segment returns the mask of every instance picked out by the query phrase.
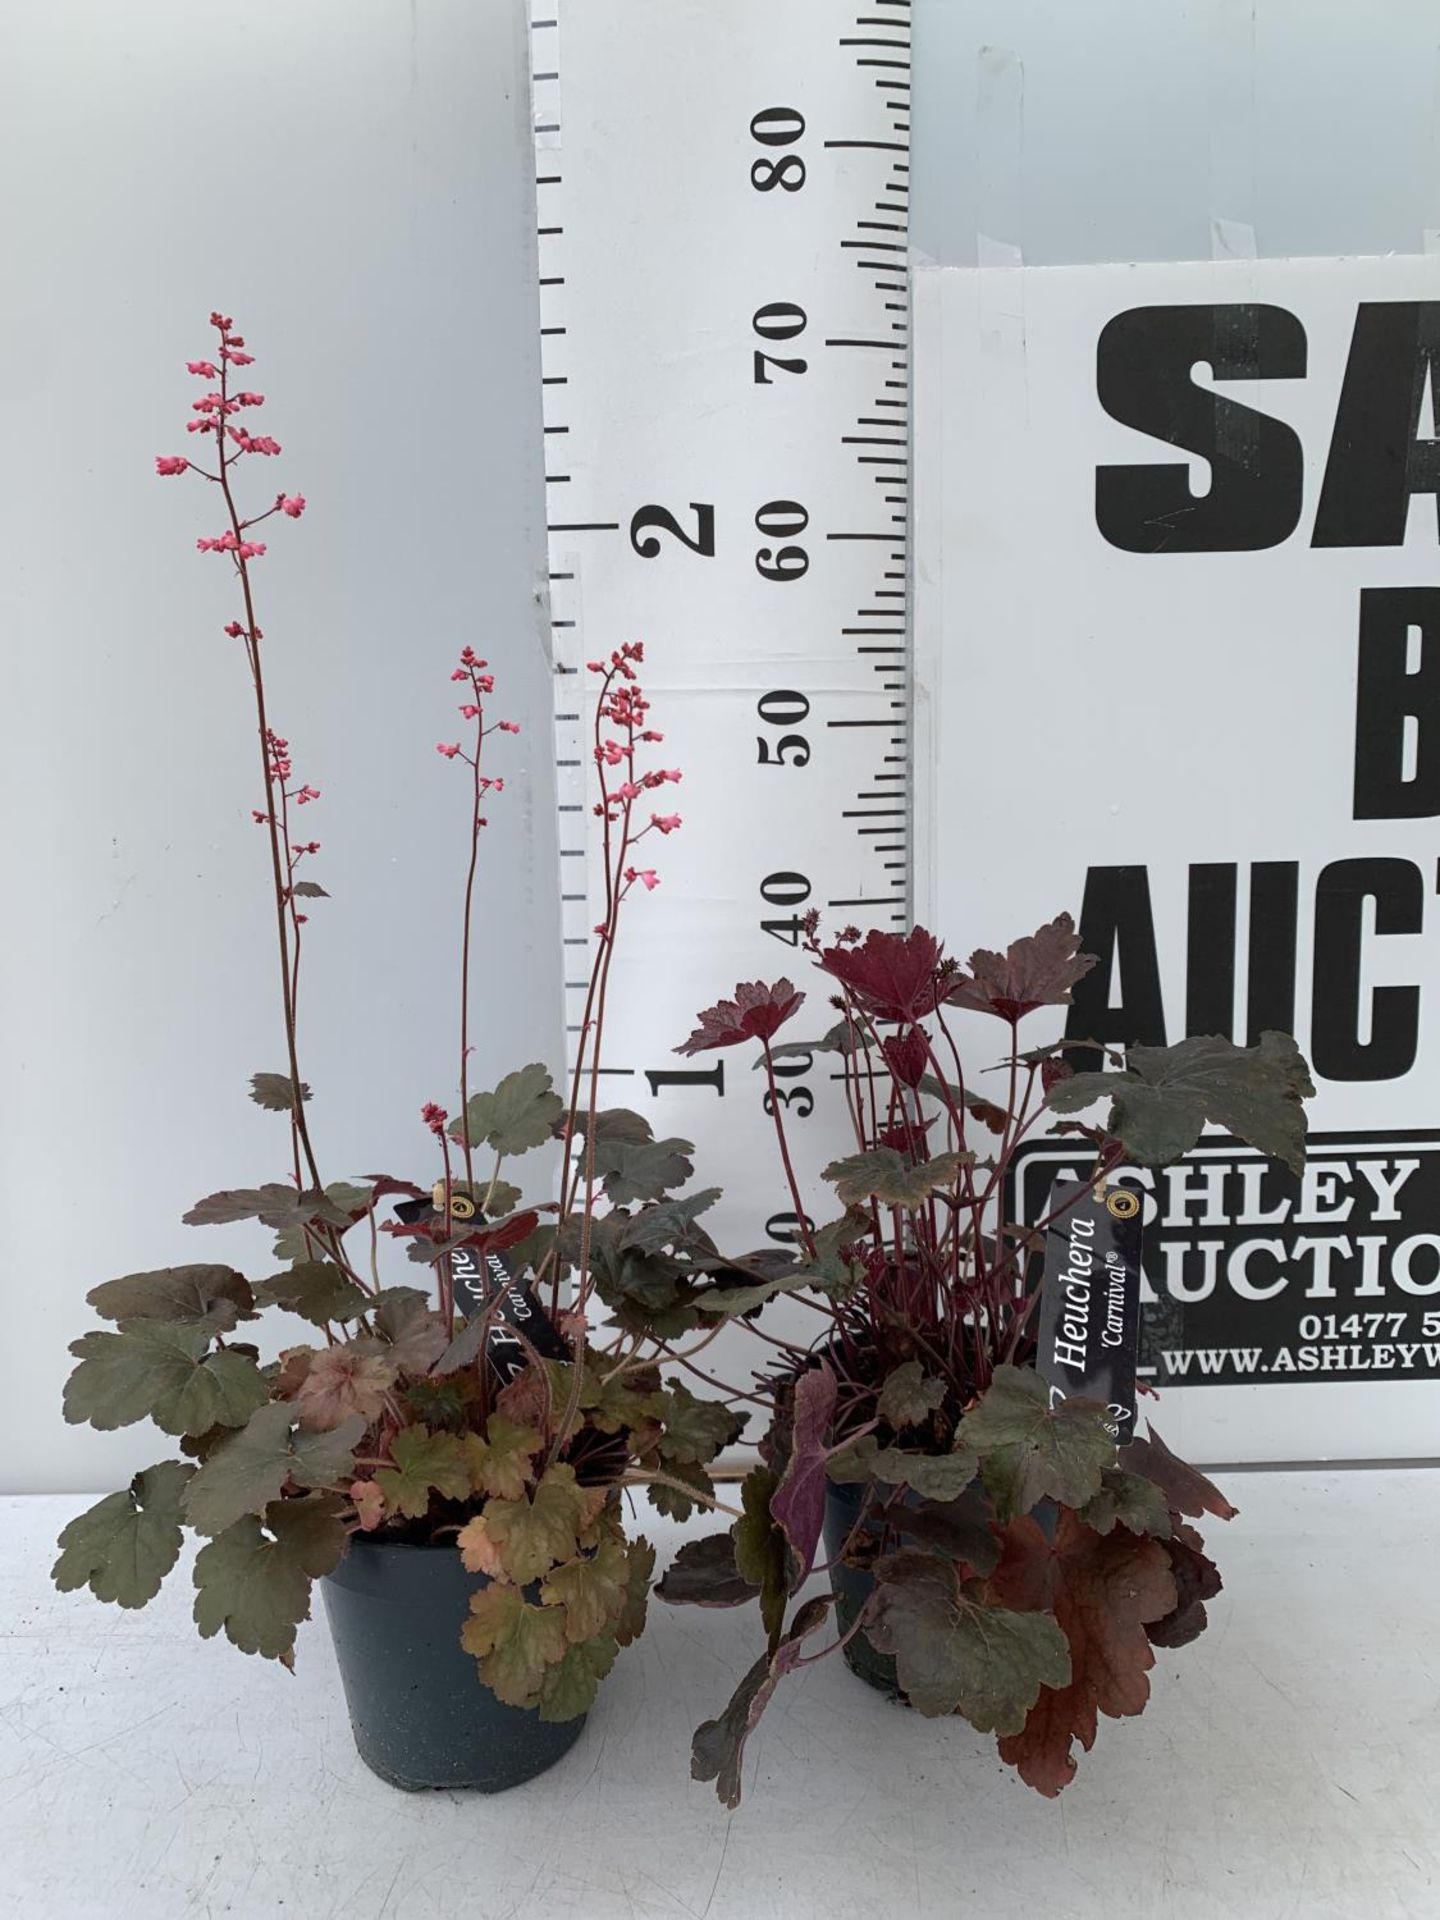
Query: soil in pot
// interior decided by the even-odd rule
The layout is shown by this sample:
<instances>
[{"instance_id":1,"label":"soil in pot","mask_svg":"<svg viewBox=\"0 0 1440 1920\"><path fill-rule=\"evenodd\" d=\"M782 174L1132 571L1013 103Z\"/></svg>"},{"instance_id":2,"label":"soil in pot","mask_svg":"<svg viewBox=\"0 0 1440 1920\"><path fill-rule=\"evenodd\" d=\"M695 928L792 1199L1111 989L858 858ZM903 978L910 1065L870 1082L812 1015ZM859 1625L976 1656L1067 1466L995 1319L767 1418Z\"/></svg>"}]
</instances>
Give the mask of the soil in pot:
<instances>
[{"instance_id":1,"label":"soil in pot","mask_svg":"<svg viewBox=\"0 0 1440 1920\"><path fill-rule=\"evenodd\" d=\"M475 1661L459 1644L471 1594L488 1583L485 1576L467 1573L453 1545L417 1545L355 1536L339 1568L321 1582L356 1745L362 1759L380 1778L404 1790L463 1787L496 1793L532 1779L557 1762L577 1742L585 1717L545 1723L536 1712L503 1705L479 1680Z\"/></svg>"}]
</instances>

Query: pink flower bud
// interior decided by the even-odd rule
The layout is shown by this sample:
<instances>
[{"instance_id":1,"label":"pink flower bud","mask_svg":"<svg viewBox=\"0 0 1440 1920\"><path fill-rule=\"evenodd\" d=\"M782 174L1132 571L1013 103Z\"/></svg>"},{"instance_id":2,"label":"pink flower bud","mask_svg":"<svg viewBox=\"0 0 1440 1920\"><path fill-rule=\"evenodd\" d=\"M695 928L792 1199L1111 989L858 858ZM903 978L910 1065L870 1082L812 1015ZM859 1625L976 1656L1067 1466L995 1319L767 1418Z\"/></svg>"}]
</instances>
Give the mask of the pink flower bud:
<instances>
[{"instance_id":1,"label":"pink flower bud","mask_svg":"<svg viewBox=\"0 0 1440 1920\"><path fill-rule=\"evenodd\" d=\"M265 395L252 391L243 391L237 393L235 397L236 404L241 407L256 407L264 404Z\"/></svg>"},{"instance_id":2,"label":"pink flower bud","mask_svg":"<svg viewBox=\"0 0 1440 1920\"><path fill-rule=\"evenodd\" d=\"M231 620L223 630L228 637L242 637L245 630L239 622Z\"/></svg>"},{"instance_id":3,"label":"pink flower bud","mask_svg":"<svg viewBox=\"0 0 1440 1920\"><path fill-rule=\"evenodd\" d=\"M463 667L458 667L451 673L450 677L453 682L462 682L469 680L469 675Z\"/></svg>"},{"instance_id":4,"label":"pink flower bud","mask_svg":"<svg viewBox=\"0 0 1440 1920\"><path fill-rule=\"evenodd\" d=\"M252 809L252 820L258 824L268 824L270 817L267 813Z\"/></svg>"},{"instance_id":5,"label":"pink flower bud","mask_svg":"<svg viewBox=\"0 0 1440 1920\"><path fill-rule=\"evenodd\" d=\"M163 477L178 475L187 471L190 463L185 456L161 456L156 458L156 473Z\"/></svg>"},{"instance_id":6,"label":"pink flower bud","mask_svg":"<svg viewBox=\"0 0 1440 1920\"><path fill-rule=\"evenodd\" d=\"M448 759L452 759L458 755L460 751L459 743L448 744L444 743L437 743L436 748L437 753Z\"/></svg>"},{"instance_id":7,"label":"pink flower bud","mask_svg":"<svg viewBox=\"0 0 1440 1920\"><path fill-rule=\"evenodd\" d=\"M497 723L498 730L517 735L521 732L519 724L509 721L501 721Z\"/></svg>"}]
</instances>

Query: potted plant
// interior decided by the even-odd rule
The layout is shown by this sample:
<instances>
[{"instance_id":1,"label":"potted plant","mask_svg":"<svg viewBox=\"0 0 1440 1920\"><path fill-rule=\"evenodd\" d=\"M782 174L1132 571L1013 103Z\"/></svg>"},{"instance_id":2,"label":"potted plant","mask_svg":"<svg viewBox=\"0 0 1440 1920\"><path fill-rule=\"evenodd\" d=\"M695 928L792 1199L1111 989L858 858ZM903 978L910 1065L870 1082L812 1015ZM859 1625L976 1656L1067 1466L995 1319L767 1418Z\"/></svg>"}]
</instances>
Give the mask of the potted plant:
<instances>
[{"instance_id":1,"label":"potted plant","mask_svg":"<svg viewBox=\"0 0 1440 1920\"><path fill-rule=\"evenodd\" d=\"M185 1528L199 1535L193 1613L199 1632L288 1665L317 1580L322 1583L359 1751L376 1772L399 1786L470 1785L493 1791L537 1774L571 1746L610 1663L642 1629L655 1552L624 1518L620 1490L644 1485L657 1509L680 1516L717 1501L706 1468L744 1419L660 1372L660 1359L693 1367L685 1348L625 1319L625 1287L723 1263L695 1222L707 1199L670 1200L692 1172L689 1142L656 1139L640 1116L597 1108L606 982L626 901L658 884L636 843L677 829L680 817L647 811L679 772L643 766L655 732L630 645L594 665L606 908L568 1101L541 1064L526 1065L483 1092L469 1086L470 960L483 810L506 784L484 761L493 737L519 728L488 716L494 675L468 646L453 670L464 734L438 752L466 770L468 845L460 934L458 1114L428 1101L420 1112L436 1158L431 1183L381 1175L327 1181L312 1130L298 1044L302 959L319 841L300 841L297 813L321 797L294 773L291 746L271 720L254 584L264 522L300 519L306 499L281 492L256 514L242 511L235 482L281 447L252 428L264 397L242 385L253 358L228 316L212 315L217 345L188 369L205 383L188 428L211 458L160 457L161 475L196 474L217 487L223 528L196 545L228 561L239 604L224 630L245 654L261 765L255 809L273 899L285 1070L255 1074L251 1096L287 1130L280 1178L207 1195L184 1216L196 1227L254 1220L275 1233L273 1270L253 1281L227 1262L206 1261L110 1279L88 1295L107 1325L76 1340L64 1416L108 1431L150 1417L177 1448L63 1530L54 1580L130 1609L147 1604L177 1561ZM508 1176L516 1160L558 1142L558 1187L548 1161L531 1205ZM270 1358L256 1342L262 1315L280 1313L309 1324ZM592 1339L589 1314L596 1293L620 1305L622 1325ZM381 1274L382 1251L424 1284L392 1284Z\"/></svg>"},{"instance_id":2,"label":"potted plant","mask_svg":"<svg viewBox=\"0 0 1440 1920\"><path fill-rule=\"evenodd\" d=\"M1077 1071L1067 1055L1095 1043L1069 1040L1021 1051L1018 1026L1038 1008L1062 1005L1090 965L1065 914L1002 953L979 950L962 970L929 932L844 934L822 949L813 915L801 942L832 988L839 1019L821 1040L791 1047L775 1040L805 998L787 981L749 984L703 1014L681 1053L752 1042L773 1089L777 1057L821 1051L839 1060L856 1149L826 1168L834 1216L814 1226L795 1178L781 1101L769 1102L801 1238L791 1270L727 1295L728 1307L752 1317L777 1295L800 1290L823 1321L808 1348L784 1343L772 1370L773 1417L732 1531L685 1544L656 1592L673 1603L732 1604L758 1596L768 1644L722 1713L696 1731L692 1771L737 1805L744 1741L783 1675L840 1649L856 1673L927 1715L959 1714L998 1739L1000 1755L1037 1791L1054 1796L1075 1774L1074 1744L1091 1748L1099 1717L1137 1714L1147 1702L1154 1646L1180 1647L1201 1632L1220 1578L1192 1521L1236 1511L1208 1479L1173 1456L1155 1431L1134 1437L1129 1406L1077 1396L1035 1370L1045 1230L1099 1197L1117 1217L1139 1214L1121 1170L1178 1160L1211 1121L1298 1170L1303 1162L1309 1074L1292 1038L1269 1032L1251 1049L1208 1036L1111 1055L1112 1073ZM1050 1218L1027 1228L1010 1217L1006 1187L1023 1143L1058 1114L1094 1164L1086 1182L1054 1197ZM1005 1038L996 1099L967 1079L952 1027L959 1011L997 1019ZM786 1610L822 1552L832 1590ZM834 1607L830 1643L806 1651Z\"/></svg>"}]
</instances>

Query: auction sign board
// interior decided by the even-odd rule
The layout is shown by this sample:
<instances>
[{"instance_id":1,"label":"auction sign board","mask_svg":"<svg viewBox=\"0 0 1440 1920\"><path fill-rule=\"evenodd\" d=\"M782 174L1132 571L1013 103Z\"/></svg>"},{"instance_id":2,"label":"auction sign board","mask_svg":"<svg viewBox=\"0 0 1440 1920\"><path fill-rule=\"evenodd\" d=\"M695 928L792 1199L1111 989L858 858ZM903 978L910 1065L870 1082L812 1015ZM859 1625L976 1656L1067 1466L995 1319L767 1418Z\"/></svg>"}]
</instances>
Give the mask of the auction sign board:
<instances>
[{"instance_id":1,"label":"auction sign board","mask_svg":"<svg viewBox=\"0 0 1440 1920\"><path fill-rule=\"evenodd\" d=\"M921 270L916 276L916 645L917 913L958 955L1008 942L1068 908L1099 961L1063 1014L1032 1016L1030 1038L1166 1044L1199 1032L1251 1043L1267 1028L1294 1032L1315 1073L1310 1162L1302 1177L1216 1133L1176 1168L1119 1174L1143 1199L1145 1239L1139 1379L1162 1396L1142 1403L1172 1446L1210 1462L1440 1455L1440 591L1440 257ZM1043 1218L1053 1184L1087 1177L1085 1142L1054 1132L1037 1138L1010 1195L1017 1218ZM964 1043L979 1068L998 1030L971 1016Z\"/></svg>"}]
</instances>

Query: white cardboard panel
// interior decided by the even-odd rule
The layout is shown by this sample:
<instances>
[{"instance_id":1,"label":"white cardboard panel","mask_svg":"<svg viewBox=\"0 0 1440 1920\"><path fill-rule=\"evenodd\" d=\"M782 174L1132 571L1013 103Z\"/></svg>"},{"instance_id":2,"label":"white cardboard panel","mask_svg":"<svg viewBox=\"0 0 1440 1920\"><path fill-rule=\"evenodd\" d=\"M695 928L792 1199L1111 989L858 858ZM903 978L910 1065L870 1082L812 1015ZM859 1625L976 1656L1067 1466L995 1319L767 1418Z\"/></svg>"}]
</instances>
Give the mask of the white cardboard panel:
<instances>
[{"instance_id":1,"label":"white cardboard panel","mask_svg":"<svg viewBox=\"0 0 1440 1920\"><path fill-rule=\"evenodd\" d=\"M1416 489L1399 545L1355 522L1355 544L1313 544L1326 467L1355 483L1352 522L1370 500L1365 438L1384 429L1383 385L1416 372L1418 464L1435 426L1428 379L1389 356L1370 381L1365 406L1331 446L1360 306L1440 301L1440 260L1422 257L922 271L916 277L917 912L962 958L974 945L1003 945L1063 909L1099 908L1098 869L1127 869L1115 886L1132 908L1149 893L1164 1031L1171 1043L1187 1032L1188 967L1210 979L1207 1032L1233 956L1233 1036L1293 990L1293 1027L1305 1051L1323 1055L1310 1117L1324 1165L1284 1204L1279 1191L1212 1148L1191 1167L1188 1195L1161 1190L1163 1247L1147 1258L1158 1423L1172 1445L1212 1461L1430 1456L1440 1451L1440 1214L1434 1182L1440 1031L1436 1016L1436 832L1433 817L1354 817L1361 594L1439 588L1435 495ZM1096 468L1188 466L1195 524L1210 523L1211 464L1110 416L1097 396L1097 343L1117 316L1147 307L1219 307L1222 333L1242 307L1265 307L1261 377L1215 382L1207 363L1174 376L1289 425L1303 449L1303 489L1295 530L1257 551L1126 551L1099 529ZM1252 537L1284 488L1285 456L1248 417L1231 414L1219 443L1237 458L1212 484L1256 490L1230 517L1232 540ZM1421 676L1440 645L1440 618L1432 635L1411 624L1403 662L1415 715L1393 740L1397 774L1413 780L1440 719ZM1136 1000L1149 944L1123 939L1108 1004ZM977 1022L966 1035L977 1066L1000 1050ZM1396 728L1380 717L1364 731L1383 761ZM1358 955L1357 1019L1347 1021L1345 970ZM1141 383L1156 373L1150 336L1135 349ZM1058 1036L1061 1019L1033 1016L1032 1043ZM1165 1385L1211 1364L1219 1384ZM1282 897L1296 893L1293 961ZM1389 1033L1398 1052L1387 1061L1365 1051ZM1212 1193L1198 1167L1227 1164ZM1179 518L1157 490L1154 516ZM1233 864L1234 929L1224 909Z\"/></svg>"}]
</instances>

